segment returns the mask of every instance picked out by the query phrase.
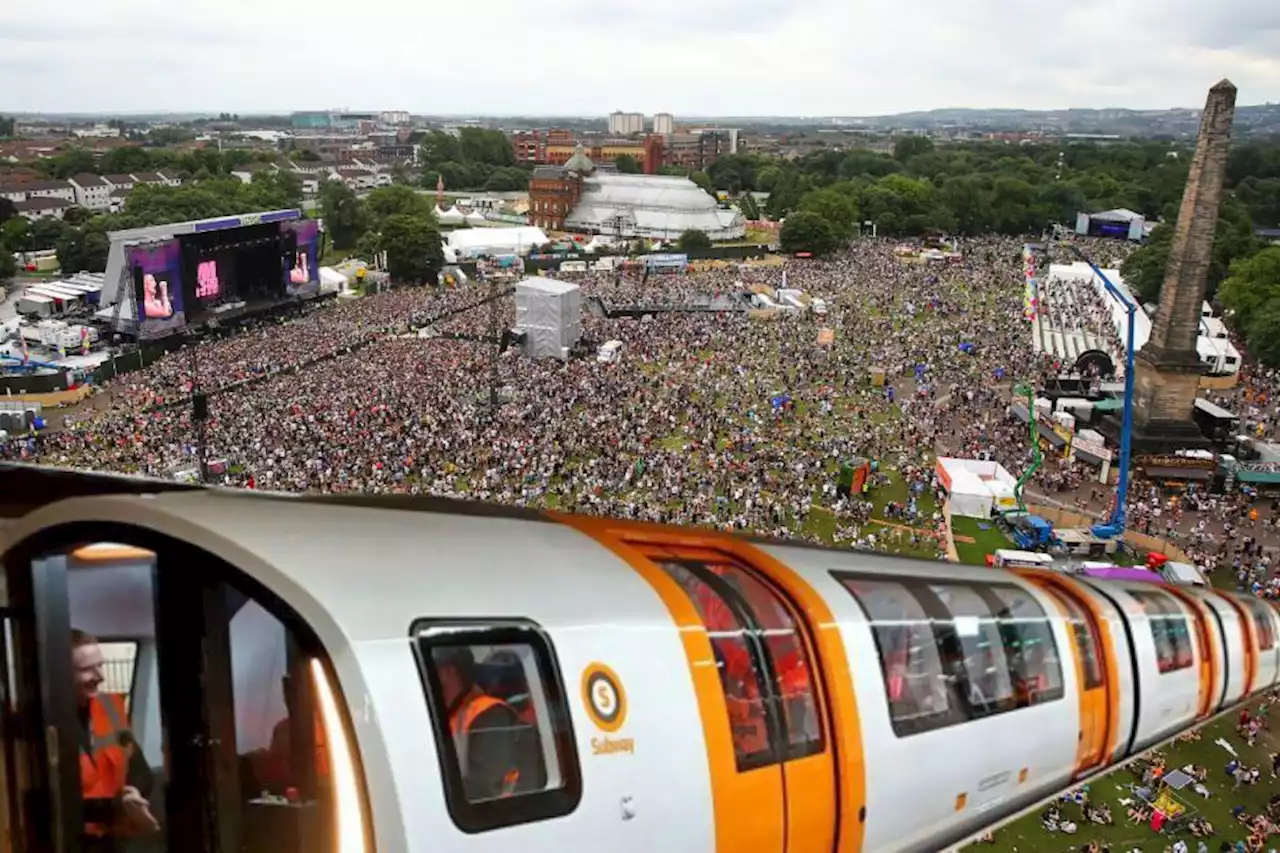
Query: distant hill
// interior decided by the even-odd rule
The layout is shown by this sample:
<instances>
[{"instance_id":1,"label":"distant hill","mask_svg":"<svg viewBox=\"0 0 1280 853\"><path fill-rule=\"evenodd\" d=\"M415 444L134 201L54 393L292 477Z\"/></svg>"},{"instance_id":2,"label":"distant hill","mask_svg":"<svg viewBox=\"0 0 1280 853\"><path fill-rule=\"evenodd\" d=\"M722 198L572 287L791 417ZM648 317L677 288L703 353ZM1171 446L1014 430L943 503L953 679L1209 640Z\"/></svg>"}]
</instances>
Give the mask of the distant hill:
<instances>
[{"instance_id":1,"label":"distant hill","mask_svg":"<svg viewBox=\"0 0 1280 853\"><path fill-rule=\"evenodd\" d=\"M1070 133L1118 135L1132 137L1191 137L1197 132L1201 110L1182 108L1162 110L1102 109L1072 109L1045 111L1013 109L977 109L949 108L876 117L823 119L811 123L857 128L932 131L952 129L975 129L987 131L1042 131L1054 134ZM1265 135L1280 134L1280 104L1237 106L1235 121L1236 135Z\"/></svg>"}]
</instances>

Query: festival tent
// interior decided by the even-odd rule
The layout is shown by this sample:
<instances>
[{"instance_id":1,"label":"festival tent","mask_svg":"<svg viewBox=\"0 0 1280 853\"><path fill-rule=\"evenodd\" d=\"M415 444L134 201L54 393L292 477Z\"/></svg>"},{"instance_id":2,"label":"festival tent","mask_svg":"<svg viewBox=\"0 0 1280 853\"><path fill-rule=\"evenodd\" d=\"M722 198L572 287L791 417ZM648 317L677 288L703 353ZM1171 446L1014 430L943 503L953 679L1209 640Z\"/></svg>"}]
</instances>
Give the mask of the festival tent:
<instances>
[{"instance_id":1,"label":"festival tent","mask_svg":"<svg viewBox=\"0 0 1280 853\"><path fill-rule=\"evenodd\" d=\"M477 211L473 210L464 217L466 223L473 225L485 224L486 220L485 217Z\"/></svg>"},{"instance_id":2,"label":"festival tent","mask_svg":"<svg viewBox=\"0 0 1280 853\"><path fill-rule=\"evenodd\" d=\"M1017 509L1017 502L1013 492L1017 480L998 462L946 457L938 457L936 465L936 471L940 484L947 491L952 515L982 519L990 518L993 512Z\"/></svg>"},{"instance_id":3,"label":"festival tent","mask_svg":"<svg viewBox=\"0 0 1280 853\"><path fill-rule=\"evenodd\" d=\"M549 240L545 232L538 228L525 226L506 228L485 228L456 230L448 233L446 242L457 254L460 259L469 257L473 258L481 255L528 254L533 248L547 244Z\"/></svg>"},{"instance_id":4,"label":"festival tent","mask_svg":"<svg viewBox=\"0 0 1280 853\"><path fill-rule=\"evenodd\" d=\"M456 206L437 214L437 220L442 225L462 225L465 221L465 217Z\"/></svg>"}]
</instances>

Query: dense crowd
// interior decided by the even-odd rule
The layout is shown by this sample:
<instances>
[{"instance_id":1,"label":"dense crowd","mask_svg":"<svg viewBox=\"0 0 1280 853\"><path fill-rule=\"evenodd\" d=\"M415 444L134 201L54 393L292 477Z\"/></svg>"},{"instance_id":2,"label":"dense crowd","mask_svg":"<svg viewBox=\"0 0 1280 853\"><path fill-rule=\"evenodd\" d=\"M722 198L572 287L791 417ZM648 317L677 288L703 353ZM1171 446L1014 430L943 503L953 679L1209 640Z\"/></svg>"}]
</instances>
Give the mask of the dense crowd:
<instances>
[{"instance_id":1,"label":"dense crowd","mask_svg":"<svg viewBox=\"0 0 1280 853\"><path fill-rule=\"evenodd\" d=\"M1032 349L1025 319L1020 241L992 237L959 242L960 261L928 262L900 255L891 241L864 239L830 261L788 260L781 265L732 265L674 274L586 273L572 278L607 305L682 303L783 282L827 303L830 313L656 313L640 319L582 317L587 340L624 342L621 360L531 360L510 349L498 359L499 409L489 409L491 345L451 336L487 336L491 321L485 288L398 289L323 306L197 345L195 357L182 349L109 383L98 402L98 415L32 441L13 442L5 453L52 464L167 476L196 467L197 434L186 402L194 383L211 394L206 453L226 484L292 491L429 493L685 524L696 524L927 554L936 552L940 520L933 460L941 454L996 459L1018 475L1031 458L1026 426L1007 414L1016 383L1038 384L1060 365ZM1244 497L1186 496L1170 506L1167 495L1138 488L1131 495L1133 520L1154 530L1170 523L1202 560L1233 559L1242 541L1265 542L1275 514ZM1031 488L1065 502L1103 511L1108 492L1087 482L1091 468L1058 459L1046 463ZM1224 396L1261 436L1276 429L1275 374L1248 373L1240 389ZM857 456L876 462L878 489L851 497L837 494L840 464ZM1270 558L1257 546L1238 558L1250 571ZM514 323L514 300L497 301L500 328ZM833 343L819 343L822 328L834 331Z\"/></svg>"}]
</instances>

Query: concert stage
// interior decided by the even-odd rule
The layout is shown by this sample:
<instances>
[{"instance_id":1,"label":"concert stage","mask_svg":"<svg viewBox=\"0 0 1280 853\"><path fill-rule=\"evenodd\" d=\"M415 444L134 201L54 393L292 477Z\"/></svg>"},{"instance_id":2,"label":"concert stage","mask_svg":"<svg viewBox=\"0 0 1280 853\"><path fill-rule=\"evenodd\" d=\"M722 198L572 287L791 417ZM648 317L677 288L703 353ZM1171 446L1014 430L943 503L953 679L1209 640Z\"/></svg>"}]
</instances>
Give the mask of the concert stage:
<instances>
[{"instance_id":1,"label":"concert stage","mask_svg":"<svg viewBox=\"0 0 1280 853\"><path fill-rule=\"evenodd\" d=\"M319 260L322 238L316 220L304 220L299 210L283 210L111 232L108 262L98 319L110 321L112 329L144 341L225 325L272 310L284 304L317 297L320 292Z\"/></svg>"}]
</instances>

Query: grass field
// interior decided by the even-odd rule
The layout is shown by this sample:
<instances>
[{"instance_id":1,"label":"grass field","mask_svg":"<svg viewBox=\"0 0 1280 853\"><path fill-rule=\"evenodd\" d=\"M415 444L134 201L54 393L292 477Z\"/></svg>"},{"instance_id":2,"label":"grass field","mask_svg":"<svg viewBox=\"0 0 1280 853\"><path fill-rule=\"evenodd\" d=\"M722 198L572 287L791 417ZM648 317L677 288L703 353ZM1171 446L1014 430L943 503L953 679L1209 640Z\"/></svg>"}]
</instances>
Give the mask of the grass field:
<instances>
[{"instance_id":1,"label":"grass field","mask_svg":"<svg viewBox=\"0 0 1280 853\"><path fill-rule=\"evenodd\" d=\"M957 516L953 516L951 524L957 552L961 563L976 565L985 565L985 556L998 549L1014 547L994 522L980 522L976 519ZM979 524L983 524L988 528L984 531Z\"/></svg>"},{"instance_id":2,"label":"grass field","mask_svg":"<svg viewBox=\"0 0 1280 853\"><path fill-rule=\"evenodd\" d=\"M1252 748L1235 731L1240 712L1234 711L1198 729L1199 740L1182 739L1159 751L1170 770L1191 764L1203 767L1209 772L1205 785L1211 795L1207 799L1186 789L1178 796L1214 827L1215 834L1206 840L1209 850L1218 851L1223 843L1247 839L1248 829L1231 815L1234 806L1243 806L1248 814L1263 813L1277 786L1270 774L1272 753L1280 751L1280 731L1263 730ZM1155 833L1148 824L1137 825L1127 818L1127 808L1118 801L1132 797L1129 786L1138 782L1140 771L1137 763L1130 768L1121 769L1088 784L1089 798L1095 807L1104 803L1110 807L1114 825L1100 826L1084 822L1080 807L1070 802L1059 806L1062 818L1079 824L1075 834L1050 833L1041 825L1041 809L995 832L993 843L976 843L964 848L972 853L1012 853L1081 851L1090 840L1109 847L1115 853L1129 853L1136 848L1142 851L1165 851L1178 838L1185 839L1191 851L1197 850L1197 840L1184 829ZM1232 756L1216 742L1220 737L1229 743L1246 766L1260 769L1260 782L1233 790L1234 784L1223 769ZM1266 700L1256 700L1249 705L1252 714Z\"/></svg>"}]
</instances>

